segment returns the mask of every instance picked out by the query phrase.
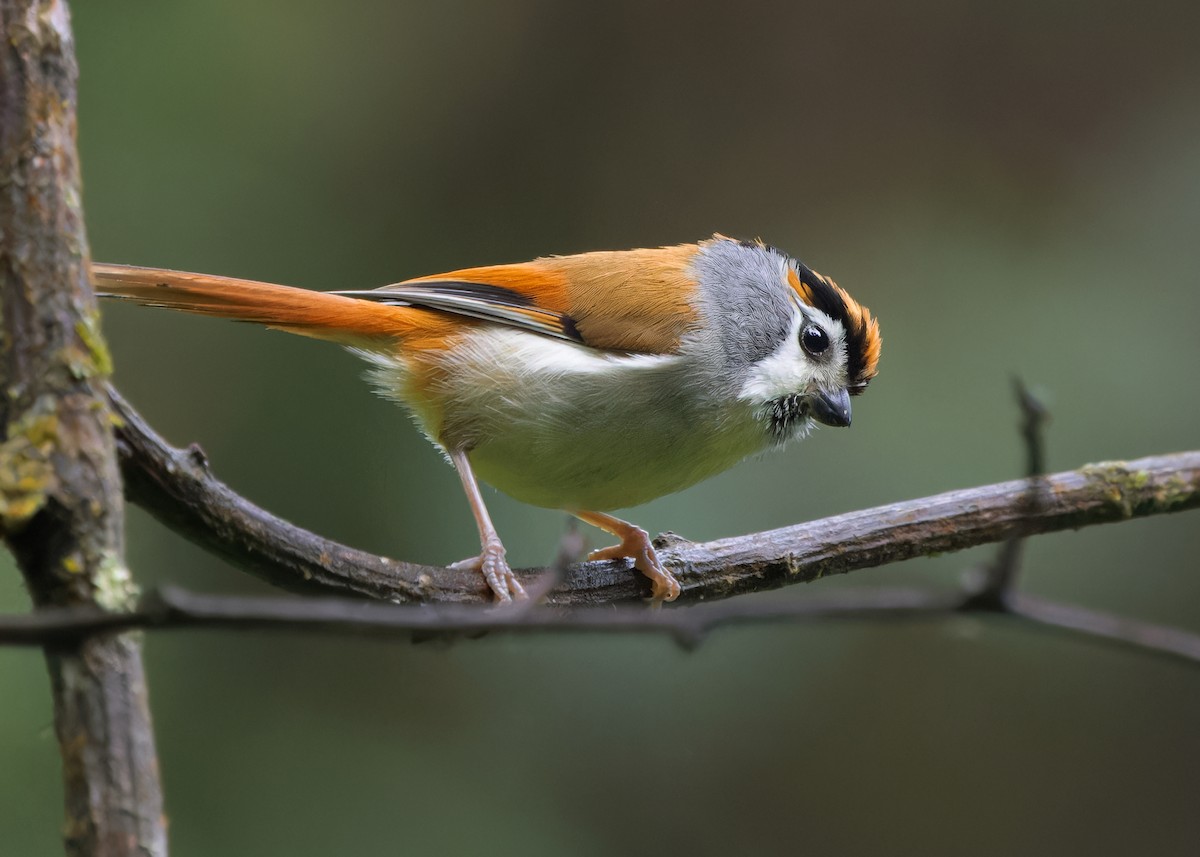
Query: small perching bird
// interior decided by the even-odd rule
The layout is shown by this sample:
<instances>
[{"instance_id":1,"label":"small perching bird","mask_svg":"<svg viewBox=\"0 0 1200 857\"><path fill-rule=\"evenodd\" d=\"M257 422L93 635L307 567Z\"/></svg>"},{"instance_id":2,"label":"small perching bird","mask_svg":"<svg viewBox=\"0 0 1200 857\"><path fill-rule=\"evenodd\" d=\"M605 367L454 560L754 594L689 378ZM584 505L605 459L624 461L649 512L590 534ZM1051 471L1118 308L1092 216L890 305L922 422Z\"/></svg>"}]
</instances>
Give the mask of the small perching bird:
<instances>
[{"instance_id":1,"label":"small perching bird","mask_svg":"<svg viewBox=\"0 0 1200 857\"><path fill-rule=\"evenodd\" d=\"M877 371L881 339L872 315L833 282L763 242L742 242L717 235L698 244L542 258L526 263L471 268L410 280L369 291L320 292L238 279L122 265L94 264L93 278L99 294L149 305L252 322L345 346L371 363L370 378L381 394L406 406L424 432L457 469L478 527L482 553L455 566L478 568L499 601L525 597L480 494L477 477L525 503L563 510L619 538L621 544L592 553L592 559L629 558L651 581L654 602L675 600L681 586L659 560L645 530L607 514L690 486L754 454L804 436L815 423L848 427L851 417L850 396L860 394Z\"/></svg>"}]
</instances>

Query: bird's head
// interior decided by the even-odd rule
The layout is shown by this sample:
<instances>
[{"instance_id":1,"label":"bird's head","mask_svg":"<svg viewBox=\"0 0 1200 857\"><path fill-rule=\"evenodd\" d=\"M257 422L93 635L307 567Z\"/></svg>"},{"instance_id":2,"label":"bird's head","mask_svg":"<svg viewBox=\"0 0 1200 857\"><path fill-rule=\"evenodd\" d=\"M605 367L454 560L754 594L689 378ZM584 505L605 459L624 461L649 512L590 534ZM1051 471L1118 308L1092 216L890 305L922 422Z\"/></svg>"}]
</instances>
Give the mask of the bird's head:
<instances>
[{"instance_id":1,"label":"bird's head","mask_svg":"<svg viewBox=\"0 0 1200 857\"><path fill-rule=\"evenodd\" d=\"M878 324L868 309L854 300L846 291L802 263L760 242L735 242L724 239L738 248L723 247L723 251L747 254L746 264L757 269L756 279L768 278L776 296L781 286L787 301L773 301L769 310L764 302L763 313L785 314L778 322L769 347L747 367L739 396L754 405L773 442L780 443L804 434L816 423L839 427L851 425L851 397L862 394L877 371L881 342ZM741 321L749 328L762 326L758 320L749 316Z\"/></svg>"}]
</instances>

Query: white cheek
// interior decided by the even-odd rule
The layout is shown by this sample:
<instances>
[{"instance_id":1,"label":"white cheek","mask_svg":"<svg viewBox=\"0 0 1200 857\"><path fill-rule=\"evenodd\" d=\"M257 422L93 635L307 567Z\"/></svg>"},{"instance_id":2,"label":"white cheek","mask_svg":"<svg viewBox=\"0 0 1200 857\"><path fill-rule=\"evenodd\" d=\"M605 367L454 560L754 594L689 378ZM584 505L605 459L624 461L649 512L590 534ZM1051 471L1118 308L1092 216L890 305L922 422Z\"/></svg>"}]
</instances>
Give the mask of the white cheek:
<instances>
[{"instance_id":1,"label":"white cheek","mask_svg":"<svg viewBox=\"0 0 1200 857\"><path fill-rule=\"evenodd\" d=\"M787 395L804 392L812 378L812 368L802 351L794 331L772 354L752 367L739 393L740 399L757 402L769 401Z\"/></svg>"}]
</instances>

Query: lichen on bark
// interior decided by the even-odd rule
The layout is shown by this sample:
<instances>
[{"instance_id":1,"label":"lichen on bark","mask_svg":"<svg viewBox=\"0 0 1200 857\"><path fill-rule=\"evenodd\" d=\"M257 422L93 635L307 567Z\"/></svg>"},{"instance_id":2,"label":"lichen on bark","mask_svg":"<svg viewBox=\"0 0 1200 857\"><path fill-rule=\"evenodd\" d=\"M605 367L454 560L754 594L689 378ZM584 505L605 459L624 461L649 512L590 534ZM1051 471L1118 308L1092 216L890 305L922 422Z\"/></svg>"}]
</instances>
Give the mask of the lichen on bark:
<instances>
[{"instance_id":1,"label":"lichen on bark","mask_svg":"<svg viewBox=\"0 0 1200 857\"><path fill-rule=\"evenodd\" d=\"M80 605L121 612L130 608L137 594L123 557L124 509L106 386L111 363L100 331L88 274L90 264L82 208L76 140L76 65L68 9L64 0L0 0L0 433L0 533L22 572L37 607ZM166 854L160 786L138 637L121 635L46 648L55 709L55 725L63 761L66 814L64 828L67 853L95 857Z\"/></svg>"}]
</instances>

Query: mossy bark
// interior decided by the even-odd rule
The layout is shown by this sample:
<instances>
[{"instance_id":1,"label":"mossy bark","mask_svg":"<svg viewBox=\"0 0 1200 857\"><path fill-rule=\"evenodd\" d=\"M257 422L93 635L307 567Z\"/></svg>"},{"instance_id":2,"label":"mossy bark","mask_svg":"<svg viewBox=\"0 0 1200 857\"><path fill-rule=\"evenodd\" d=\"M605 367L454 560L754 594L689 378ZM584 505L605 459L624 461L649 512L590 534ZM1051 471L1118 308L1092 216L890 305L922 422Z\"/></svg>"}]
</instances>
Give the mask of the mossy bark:
<instances>
[{"instance_id":1,"label":"mossy bark","mask_svg":"<svg viewBox=\"0 0 1200 857\"><path fill-rule=\"evenodd\" d=\"M109 610L129 610L137 596L124 562L124 506L112 432L113 416L105 393L109 362L97 324L96 306L88 275L89 258L81 204L76 134L76 66L69 14L64 0L0 0L0 299L0 534L18 562L36 606L93 605ZM72 855L160 855L166 853L161 794L138 637L126 634L47 649L66 792L65 844Z\"/></svg>"}]
</instances>

